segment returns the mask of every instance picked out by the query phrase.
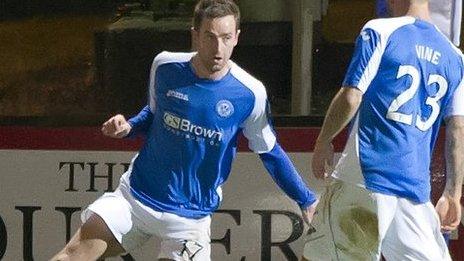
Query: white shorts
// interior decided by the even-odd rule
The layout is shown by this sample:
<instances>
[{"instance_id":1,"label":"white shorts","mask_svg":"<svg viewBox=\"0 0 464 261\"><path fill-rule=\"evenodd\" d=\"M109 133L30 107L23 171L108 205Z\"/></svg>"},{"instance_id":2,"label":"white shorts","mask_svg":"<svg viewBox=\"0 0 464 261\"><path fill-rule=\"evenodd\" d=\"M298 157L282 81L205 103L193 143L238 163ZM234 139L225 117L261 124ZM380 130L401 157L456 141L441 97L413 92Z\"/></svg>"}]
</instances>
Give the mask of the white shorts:
<instances>
[{"instance_id":1,"label":"white shorts","mask_svg":"<svg viewBox=\"0 0 464 261\"><path fill-rule=\"evenodd\" d=\"M120 186L112 193L106 193L99 198L86 209L82 212L81 219L83 223L94 213L101 217L121 245L126 251L130 251L140 246L153 236L158 236L161 240L161 250L157 259L164 258L181 261L186 260L199 261L210 260L210 228L211 218L210 216L200 219L191 219L182 217L169 213L156 211L144 205L132 196L130 192L128 180L128 175L124 174L121 178Z\"/></svg>"},{"instance_id":2,"label":"white shorts","mask_svg":"<svg viewBox=\"0 0 464 261\"><path fill-rule=\"evenodd\" d=\"M444 261L451 260L447 246L441 233L439 220L434 208L430 202L418 204L404 198L372 192L366 189L335 179L326 189L323 195L313 222L307 236L304 251L304 257L309 260L338 260L342 261L353 260L380 260L381 253L388 261L403 261L407 260L428 261Z\"/></svg>"}]
</instances>

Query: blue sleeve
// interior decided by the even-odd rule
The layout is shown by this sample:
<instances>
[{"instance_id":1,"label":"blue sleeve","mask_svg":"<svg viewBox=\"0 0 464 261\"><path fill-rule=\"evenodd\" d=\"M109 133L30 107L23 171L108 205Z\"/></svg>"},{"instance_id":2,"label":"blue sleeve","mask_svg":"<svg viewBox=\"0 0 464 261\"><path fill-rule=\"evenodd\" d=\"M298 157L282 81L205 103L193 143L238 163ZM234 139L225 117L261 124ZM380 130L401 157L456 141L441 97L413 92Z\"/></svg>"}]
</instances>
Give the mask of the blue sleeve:
<instances>
[{"instance_id":1,"label":"blue sleeve","mask_svg":"<svg viewBox=\"0 0 464 261\"><path fill-rule=\"evenodd\" d=\"M153 114L151 111L149 106L145 106L137 115L129 119L128 121L132 128L128 135L125 137L130 137L128 138L134 137L140 134L145 135L146 135L152 122L153 122Z\"/></svg>"},{"instance_id":2,"label":"blue sleeve","mask_svg":"<svg viewBox=\"0 0 464 261\"><path fill-rule=\"evenodd\" d=\"M279 187L302 208L305 208L313 204L317 199L315 194L307 187L289 158L277 142L274 147L270 152L259 154L260 157L265 167Z\"/></svg>"},{"instance_id":3,"label":"blue sleeve","mask_svg":"<svg viewBox=\"0 0 464 261\"><path fill-rule=\"evenodd\" d=\"M377 60L382 57L374 56L375 49L376 50L380 43L380 35L375 31L369 28L367 28L362 30L360 34L357 38L355 45L355 49L349 66L343 82L343 86L348 87L357 87L361 89L365 92L367 86L361 88L357 85L362 85L363 78L369 78L377 72L377 68L370 68L374 64L378 64L377 62L373 63L370 61L373 59Z\"/></svg>"}]
</instances>

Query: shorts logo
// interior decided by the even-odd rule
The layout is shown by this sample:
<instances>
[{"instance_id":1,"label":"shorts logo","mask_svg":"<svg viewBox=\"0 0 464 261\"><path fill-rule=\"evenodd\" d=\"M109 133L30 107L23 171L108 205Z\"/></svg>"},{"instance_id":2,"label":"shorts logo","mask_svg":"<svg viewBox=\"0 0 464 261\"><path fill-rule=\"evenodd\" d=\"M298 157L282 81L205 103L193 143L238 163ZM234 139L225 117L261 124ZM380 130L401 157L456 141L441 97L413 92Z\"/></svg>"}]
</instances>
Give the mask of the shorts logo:
<instances>
[{"instance_id":1,"label":"shorts logo","mask_svg":"<svg viewBox=\"0 0 464 261\"><path fill-rule=\"evenodd\" d=\"M226 118L230 117L234 112L234 107L230 101L226 100L220 100L216 105L216 110L217 112L221 117Z\"/></svg>"},{"instance_id":2,"label":"shorts logo","mask_svg":"<svg viewBox=\"0 0 464 261\"><path fill-rule=\"evenodd\" d=\"M184 259L185 260L194 260L195 255L203 249L203 246L197 242L191 241L184 241L184 245L182 250L180 254Z\"/></svg>"},{"instance_id":3,"label":"shorts logo","mask_svg":"<svg viewBox=\"0 0 464 261\"><path fill-rule=\"evenodd\" d=\"M317 232L315 228L311 223L309 226L308 232L307 230L307 235L310 235Z\"/></svg>"}]
</instances>

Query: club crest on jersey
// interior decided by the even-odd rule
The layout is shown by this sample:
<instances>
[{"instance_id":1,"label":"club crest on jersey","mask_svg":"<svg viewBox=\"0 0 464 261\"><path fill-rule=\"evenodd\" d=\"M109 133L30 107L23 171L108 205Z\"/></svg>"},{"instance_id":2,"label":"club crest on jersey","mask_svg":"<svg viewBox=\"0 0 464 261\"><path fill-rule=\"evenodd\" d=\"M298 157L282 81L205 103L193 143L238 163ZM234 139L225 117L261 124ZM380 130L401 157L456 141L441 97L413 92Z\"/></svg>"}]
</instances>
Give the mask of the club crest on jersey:
<instances>
[{"instance_id":1,"label":"club crest on jersey","mask_svg":"<svg viewBox=\"0 0 464 261\"><path fill-rule=\"evenodd\" d=\"M216 110L219 115L224 118L228 118L229 117L233 114L234 110L234 107L230 101L226 100L220 100L216 105Z\"/></svg>"}]
</instances>

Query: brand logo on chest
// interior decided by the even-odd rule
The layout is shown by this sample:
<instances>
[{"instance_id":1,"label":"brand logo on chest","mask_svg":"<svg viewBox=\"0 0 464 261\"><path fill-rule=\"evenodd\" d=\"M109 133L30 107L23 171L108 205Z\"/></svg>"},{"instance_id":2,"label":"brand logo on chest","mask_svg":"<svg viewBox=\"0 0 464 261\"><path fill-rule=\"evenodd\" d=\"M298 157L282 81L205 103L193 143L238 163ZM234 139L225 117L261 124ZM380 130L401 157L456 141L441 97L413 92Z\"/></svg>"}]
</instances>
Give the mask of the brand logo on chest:
<instances>
[{"instance_id":1,"label":"brand logo on chest","mask_svg":"<svg viewBox=\"0 0 464 261\"><path fill-rule=\"evenodd\" d=\"M166 94L167 97L173 97L181 100L188 101L189 101L189 99L188 95L172 90L168 90Z\"/></svg>"}]
</instances>

